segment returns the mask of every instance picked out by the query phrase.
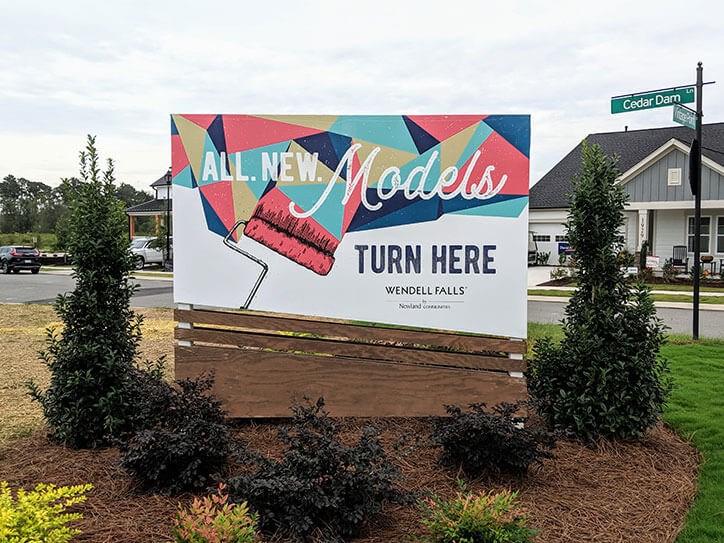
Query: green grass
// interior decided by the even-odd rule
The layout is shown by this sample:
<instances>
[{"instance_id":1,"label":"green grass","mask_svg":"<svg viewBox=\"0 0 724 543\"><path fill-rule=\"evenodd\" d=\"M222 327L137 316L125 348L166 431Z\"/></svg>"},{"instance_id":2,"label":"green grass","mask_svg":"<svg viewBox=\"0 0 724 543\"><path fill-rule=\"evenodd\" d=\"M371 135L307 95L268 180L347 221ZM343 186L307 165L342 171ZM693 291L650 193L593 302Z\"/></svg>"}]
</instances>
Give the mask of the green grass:
<instances>
[{"instance_id":1,"label":"green grass","mask_svg":"<svg viewBox=\"0 0 724 543\"><path fill-rule=\"evenodd\" d=\"M23 245L36 247L41 250L47 250L51 251L56 249L57 244L57 236L53 233L0 233L0 246L11 245Z\"/></svg>"},{"instance_id":2,"label":"green grass","mask_svg":"<svg viewBox=\"0 0 724 543\"><path fill-rule=\"evenodd\" d=\"M664 413L664 419L679 435L693 443L703 458L695 502L687 517L685 526L677 539L677 543L707 543L724 541L724 340L704 339L696 343L692 341L691 336L671 335L667 344L662 347L662 355L669 360L675 387ZM528 323L529 350L537 339L547 334L557 340L562 338L561 325Z\"/></svg>"},{"instance_id":3,"label":"green grass","mask_svg":"<svg viewBox=\"0 0 724 543\"><path fill-rule=\"evenodd\" d=\"M665 302L674 302L693 303L693 296L686 294L663 294L655 293L650 295L654 301ZM569 290L528 289L528 295L555 297L567 298L571 296L573 291ZM724 297L720 296L699 296L700 303L705 304L724 304Z\"/></svg>"}]
</instances>

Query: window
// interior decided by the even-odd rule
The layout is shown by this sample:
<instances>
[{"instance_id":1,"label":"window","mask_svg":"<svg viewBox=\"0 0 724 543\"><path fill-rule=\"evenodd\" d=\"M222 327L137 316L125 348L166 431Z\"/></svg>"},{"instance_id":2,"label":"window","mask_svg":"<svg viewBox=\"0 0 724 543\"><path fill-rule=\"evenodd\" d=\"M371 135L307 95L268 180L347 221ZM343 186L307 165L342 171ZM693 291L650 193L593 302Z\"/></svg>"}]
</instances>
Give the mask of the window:
<instances>
[{"instance_id":1,"label":"window","mask_svg":"<svg viewBox=\"0 0 724 543\"><path fill-rule=\"evenodd\" d=\"M568 239L567 235L556 235L555 237L555 241L558 242L567 242L568 240Z\"/></svg>"},{"instance_id":2,"label":"window","mask_svg":"<svg viewBox=\"0 0 724 543\"><path fill-rule=\"evenodd\" d=\"M681 168L668 168L668 186L681 186Z\"/></svg>"},{"instance_id":3,"label":"window","mask_svg":"<svg viewBox=\"0 0 724 543\"><path fill-rule=\"evenodd\" d=\"M708 253L710 249L710 217L701 217L700 253ZM693 253L695 252L694 240L695 238L695 217L688 217L687 236L687 242L688 252Z\"/></svg>"},{"instance_id":4,"label":"window","mask_svg":"<svg viewBox=\"0 0 724 543\"><path fill-rule=\"evenodd\" d=\"M724 253L724 216L720 216L717 220L716 245L716 253Z\"/></svg>"},{"instance_id":5,"label":"window","mask_svg":"<svg viewBox=\"0 0 724 543\"><path fill-rule=\"evenodd\" d=\"M549 235L534 234L533 236L533 240L537 242L550 242L551 240L551 236Z\"/></svg>"}]
</instances>

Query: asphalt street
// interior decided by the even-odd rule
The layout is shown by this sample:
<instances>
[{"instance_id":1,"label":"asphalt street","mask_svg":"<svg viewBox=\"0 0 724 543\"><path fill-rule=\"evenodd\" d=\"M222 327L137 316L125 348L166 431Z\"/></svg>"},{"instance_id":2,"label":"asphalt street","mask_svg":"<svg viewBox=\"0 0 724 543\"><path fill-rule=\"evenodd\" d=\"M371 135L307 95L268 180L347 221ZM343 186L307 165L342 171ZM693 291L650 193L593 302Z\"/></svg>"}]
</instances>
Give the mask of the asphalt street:
<instances>
[{"instance_id":1,"label":"asphalt street","mask_svg":"<svg viewBox=\"0 0 724 543\"><path fill-rule=\"evenodd\" d=\"M0 303L28 303L51 304L59 293L71 291L74 287L74 281L69 272L60 272L41 269L40 273L36 275L25 272L18 274L0 275ZM144 277L134 280L139 286L131 302L132 307L173 307L173 284L169 277L149 278ZM528 300L528 322L557 323L564 317L565 302L548 300ZM672 333L692 334L692 310L688 308L657 307L657 312ZM700 337L709 337L724 338L724 311L707 308L706 304L702 304L700 314Z\"/></svg>"},{"instance_id":2,"label":"asphalt street","mask_svg":"<svg viewBox=\"0 0 724 543\"><path fill-rule=\"evenodd\" d=\"M34 275L24 271L18 274L0 274L0 303L26 303L49 304L54 302L58 294L73 290L75 282L69 272L48 271L41 268L40 274ZM173 307L173 282L167 278L140 278L132 281L140 286L135 293L131 303L132 307Z\"/></svg>"}]
</instances>

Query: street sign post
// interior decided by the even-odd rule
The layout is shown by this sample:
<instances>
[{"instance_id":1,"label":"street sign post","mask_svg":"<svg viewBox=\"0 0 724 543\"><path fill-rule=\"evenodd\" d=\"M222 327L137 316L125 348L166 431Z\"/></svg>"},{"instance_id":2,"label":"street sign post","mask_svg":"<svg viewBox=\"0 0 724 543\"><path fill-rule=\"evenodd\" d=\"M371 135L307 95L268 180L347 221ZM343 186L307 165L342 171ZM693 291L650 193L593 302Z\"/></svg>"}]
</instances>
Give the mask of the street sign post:
<instances>
[{"instance_id":1,"label":"street sign post","mask_svg":"<svg viewBox=\"0 0 724 543\"><path fill-rule=\"evenodd\" d=\"M677 104L691 103L695 101L695 86L687 86L687 87L663 89L658 91L650 91L619 96L611 98L611 113L613 114L654 108L671 106Z\"/></svg>"},{"instance_id":2,"label":"street sign post","mask_svg":"<svg viewBox=\"0 0 724 543\"><path fill-rule=\"evenodd\" d=\"M703 83L703 63L699 62L697 66L697 84L616 96L611 98L611 114L669 106L673 106L673 120L678 123L690 128L696 132L689 155L689 163L691 191L694 198L695 220L694 244L693 283L693 312L692 335L694 340L699 340L699 313L701 237L701 160L702 138L702 99L703 85L715 82ZM681 104L696 102L696 111Z\"/></svg>"},{"instance_id":3,"label":"street sign post","mask_svg":"<svg viewBox=\"0 0 724 543\"><path fill-rule=\"evenodd\" d=\"M696 120L697 122L696 112L684 106L678 105L680 104L675 104L673 108L673 121L683 125L693 130L696 130Z\"/></svg>"}]
</instances>

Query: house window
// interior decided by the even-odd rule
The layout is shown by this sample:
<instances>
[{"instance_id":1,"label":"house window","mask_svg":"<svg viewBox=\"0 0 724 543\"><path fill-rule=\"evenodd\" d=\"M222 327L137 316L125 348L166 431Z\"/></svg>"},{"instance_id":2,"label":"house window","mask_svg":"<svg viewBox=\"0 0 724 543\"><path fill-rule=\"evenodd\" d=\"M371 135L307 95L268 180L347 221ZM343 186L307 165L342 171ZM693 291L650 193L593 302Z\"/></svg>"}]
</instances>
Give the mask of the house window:
<instances>
[{"instance_id":1,"label":"house window","mask_svg":"<svg viewBox=\"0 0 724 543\"><path fill-rule=\"evenodd\" d=\"M549 235L534 234L533 236L533 240L537 242L550 242L551 240L551 236Z\"/></svg>"},{"instance_id":2,"label":"house window","mask_svg":"<svg viewBox=\"0 0 724 543\"><path fill-rule=\"evenodd\" d=\"M717 217L716 249L716 253L724 253L724 216Z\"/></svg>"},{"instance_id":3,"label":"house window","mask_svg":"<svg viewBox=\"0 0 724 543\"><path fill-rule=\"evenodd\" d=\"M700 253L708 253L710 246L710 217L701 217ZM695 247L694 243L695 237L695 217L688 217L687 236L687 240L688 252L693 253L695 252Z\"/></svg>"},{"instance_id":4,"label":"house window","mask_svg":"<svg viewBox=\"0 0 724 543\"><path fill-rule=\"evenodd\" d=\"M681 186L681 168L668 168L668 186Z\"/></svg>"},{"instance_id":5,"label":"house window","mask_svg":"<svg viewBox=\"0 0 724 543\"><path fill-rule=\"evenodd\" d=\"M555 237L555 241L558 242L567 242L568 240L568 239L567 235L556 235Z\"/></svg>"}]
</instances>

